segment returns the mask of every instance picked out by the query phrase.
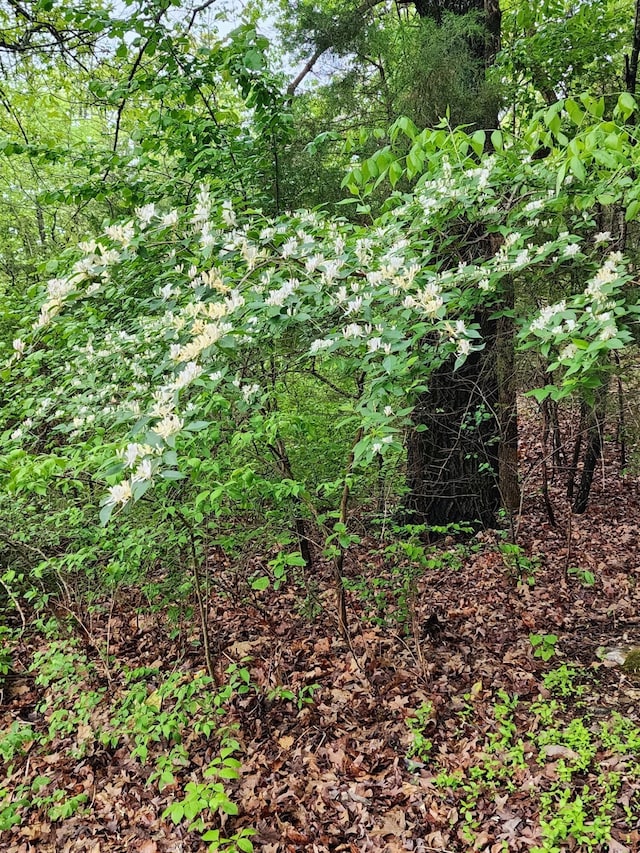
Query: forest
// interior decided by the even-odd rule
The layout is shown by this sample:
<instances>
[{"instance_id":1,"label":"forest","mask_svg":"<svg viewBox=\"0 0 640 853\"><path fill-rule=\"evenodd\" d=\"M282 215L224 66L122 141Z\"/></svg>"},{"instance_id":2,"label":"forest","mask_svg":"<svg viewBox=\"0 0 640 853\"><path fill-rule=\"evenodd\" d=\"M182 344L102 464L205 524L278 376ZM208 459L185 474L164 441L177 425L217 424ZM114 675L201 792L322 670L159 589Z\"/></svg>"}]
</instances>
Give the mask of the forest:
<instances>
[{"instance_id":1,"label":"forest","mask_svg":"<svg viewBox=\"0 0 640 853\"><path fill-rule=\"evenodd\" d=\"M248 853L444 851L640 853L640 94L640 0L0 0L0 849L9 853Z\"/></svg>"}]
</instances>

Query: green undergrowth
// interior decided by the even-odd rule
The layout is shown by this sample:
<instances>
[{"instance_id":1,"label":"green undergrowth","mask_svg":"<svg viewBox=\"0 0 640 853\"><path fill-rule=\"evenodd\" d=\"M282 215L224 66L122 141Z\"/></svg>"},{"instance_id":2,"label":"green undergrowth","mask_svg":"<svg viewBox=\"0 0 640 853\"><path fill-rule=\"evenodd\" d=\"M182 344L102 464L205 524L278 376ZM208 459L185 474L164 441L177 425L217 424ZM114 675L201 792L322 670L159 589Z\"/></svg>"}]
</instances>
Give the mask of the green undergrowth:
<instances>
[{"instance_id":1,"label":"green undergrowth","mask_svg":"<svg viewBox=\"0 0 640 853\"><path fill-rule=\"evenodd\" d=\"M477 693L467 693L460 701L455 714L457 727L453 743L460 745L461 753L451 752L452 736L437 746L438 734L431 709L421 705L407 720L411 741L407 756L408 766L416 772L431 774L431 782L443 804L456 804L453 831L472 849L500 850L522 849L522 830L527 830L527 846L531 853L559 853L566 850L609 850L613 840L632 850L637 840L634 834L640 812L640 726L637 721L605 707L591 683L591 674L577 667L563 665L550 671L544 678L545 695L532 702L499 690L492 697L487 717L485 704L479 702ZM493 812L488 804L501 804Z\"/></svg>"},{"instance_id":2,"label":"green undergrowth","mask_svg":"<svg viewBox=\"0 0 640 853\"><path fill-rule=\"evenodd\" d=\"M100 662L91 661L76 639L51 640L42 651L35 653L30 669L40 698L29 721L19 719L0 731L0 760L6 769L0 788L0 832L41 820L56 823L92 809L91 790L79 791L72 767L85 760L123 766L139 783L155 787L160 796L164 790L167 802L162 818L199 834L212 851L250 853L252 829L243 828L228 837L221 831L226 816L239 814L228 784L239 777L241 747L227 718L233 698L253 690L248 669L232 663L227 670L225 683L220 687L203 671L162 671L156 667L130 668L112 659L108 679Z\"/></svg>"}]
</instances>

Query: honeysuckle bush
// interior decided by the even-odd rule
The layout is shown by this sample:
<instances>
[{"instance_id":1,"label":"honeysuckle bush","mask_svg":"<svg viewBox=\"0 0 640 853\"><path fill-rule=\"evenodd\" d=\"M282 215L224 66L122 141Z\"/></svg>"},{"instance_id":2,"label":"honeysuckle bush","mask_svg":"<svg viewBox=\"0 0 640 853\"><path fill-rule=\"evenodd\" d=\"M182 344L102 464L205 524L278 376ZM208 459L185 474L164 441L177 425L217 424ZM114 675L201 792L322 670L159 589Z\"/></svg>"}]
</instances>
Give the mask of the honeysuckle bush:
<instances>
[{"instance_id":1,"label":"honeysuckle bush","mask_svg":"<svg viewBox=\"0 0 640 853\"><path fill-rule=\"evenodd\" d=\"M516 316L521 347L538 350L547 362L551 381L536 396L592 395L611 369L611 352L632 345L637 312L632 272L606 222L617 223L620 208L633 223L640 207L632 175L639 164L629 97L621 97L612 119L604 121L598 101L562 103L541 115L520 137L493 134L493 153L486 153L486 135L442 128L419 133L406 121L392 128L391 140L403 132L412 144L400 158L389 145L346 178L363 214L372 188L385 179L414 181L411 191L393 191L380 217L367 226L314 211L296 211L272 220L249 208L241 210L202 184L190 209L172 210L161 199L136 209L129 221L114 224L49 266L55 277L25 295L39 306L37 315L26 305L5 367L0 466L3 504L14 507L8 538L23 543L31 536L20 522L20 507L41 499L59 525L71 502L78 511L64 547L65 556L81 542L96 572L111 561L120 531L150 539L200 560L208 544L244 527L272 537L301 516L317 523L326 542L343 551L351 542L345 511L347 495L372 480L379 467L402 462L403 440L417 396L428 389L431 372L450 359L458 368L471 352L484 346L477 321L481 312ZM136 549L117 562L122 575L141 558ZM51 560L47 522L36 546ZM515 287L518 317L504 296ZM543 144L549 152L540 160L535 153Z\"/></svg>"}]
</instances>

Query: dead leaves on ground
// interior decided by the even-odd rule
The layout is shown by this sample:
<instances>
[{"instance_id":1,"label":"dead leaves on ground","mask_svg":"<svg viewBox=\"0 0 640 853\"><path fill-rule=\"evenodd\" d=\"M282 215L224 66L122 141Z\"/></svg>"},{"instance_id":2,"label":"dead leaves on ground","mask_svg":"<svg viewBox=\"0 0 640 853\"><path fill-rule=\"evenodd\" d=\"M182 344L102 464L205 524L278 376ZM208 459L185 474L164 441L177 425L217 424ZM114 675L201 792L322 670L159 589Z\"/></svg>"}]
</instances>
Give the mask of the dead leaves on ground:
<instances>
[{"instance_id":1,"label":"dead leaves on ground","mask_svg":"<svg viewBox=\"0 0 640 853\"><path fill-rule=\"evenodd\" d=\"M298 592L293 585L272 599L264 593L259 620L253 610L221 598L214 603L224 630L222 665L246 659L258 691L236 699L231 712L243 747L241 778L230 786L241 813L229 819L225 830L247 825L256 828L255 847L263 853L401 851L526 851L542 842L535 792L545 790L558 776L558 762L575 760L576 752L563 743L548 743L543 767L531 760L513 774L514 790L477 801L473 839L464 832L464 801L457 790L437 789L430 763L406 761L410 738L406 718L425 701L432 704L433 765L448 773L465 772L485 759L484 744L497 727L493 708L500 689L527 702L548 694L542 686L543 674L562 661L584 666L591 675L589 706L607 714L617 710L639 721L640 687L617 668L604 666L595 655L597 647L640 642L640 559L638 555L640 500L638 481L611 473L594 485L591 508L584 517L563 518L561 481L551 485L559 526L552 529L534 488L526 498L519 540L524 553L542 558L532 588L510 578L498 548L498 534L484 533L460 570L432 570L424 577L409 632L400 624L378 625L356 619L363 606L354 592L349 595L354 632L351 649L336 638L330 595L323 596L324 612L312 623L297 615ZM130 759L128 749L90 749L82 761L69 758L69 741L53 741L47 755L26 745L13 774L26 784L45 773L70 796L87 793L87 807L64 821L50 821L37 811L1 837L2 850L8 853L193 853L207 849L198 836L160 817L175 789L145 784L149 769ZM125 600L118 601L111 627L112 649L127 666L202 666L200 661L182 658L169 641L160 619L127 613ZM623 808L638 808L640 780L624 787L607 853L638 853L640 828L630 825ZM16 679L2 713L3 729L19 719L42 725L35 710L43 695L30 678ZM378 543L364 537L358 551L350 552L347 570L352 575L384 571ZM528 635L537 632L558 634L558 657L547 664L534 658ZM310 704L267 697L276 686L296 694L313 683L320 685ZM586 588L566 574L567 563L595 572L596 585ZM516 714L515 721L526 753L532 718ZM437 638L421 629L437 611L441 625ZM190 760L203 767L207 747L205 739ZM615 756L603 754L597 760L621 772ZM90 725L77 732L77 742L92 742ZM24 645L24 661L35 651ZM321 563L316 578L323 582Z\"/></svg>"}]
</instances>

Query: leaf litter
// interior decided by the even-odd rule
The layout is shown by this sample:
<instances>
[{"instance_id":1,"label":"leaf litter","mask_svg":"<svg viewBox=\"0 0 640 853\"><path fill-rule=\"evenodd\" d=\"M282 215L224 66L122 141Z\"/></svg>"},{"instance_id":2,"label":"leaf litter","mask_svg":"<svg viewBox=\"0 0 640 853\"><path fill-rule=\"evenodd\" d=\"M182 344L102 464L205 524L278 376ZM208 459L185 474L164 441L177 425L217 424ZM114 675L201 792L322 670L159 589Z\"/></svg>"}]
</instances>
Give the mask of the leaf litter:
<instances>
[{"instance_id":1,"label":"leaf litter","mask_svg":"<svg viewBox=\"0 0 640 853\"><path fill-rule=\"evenodd\" d=\"M640 642L639 481L609 463L594 484L588 513L570 517L560 474L549 484L556 525L550 523L537 481L529 480L519 524L518 545L532 572L515 574L500 546L506 540L499 530L481 532L463 546L450 538L434 547L453 558L425 570L404 614L387 587L386 607L376 609L354 580L392 579L393 564L362 521L364 536L348 555L346 570L352 635L349 645L338 638L331 606L331 568L318 557L313 568L320 612L312 620L301 614L299 584L234 599L218 593L211 600L212 623L225 626L215 637L220 678L231 663L250 671L251 689L229 697L223 722L239 742L240 776L224 783L239 813L208 815L207 826L218 826L227 835L252 826L254 849L270 853L301 851L475 851L588 850L634 853L640 850L640 683L606 657L606 649ZM163 614L136 614L134 593L92 618L92 642L82 635L79 643L91 666L83 673L82 692L96 691L96 703L80 723L66 727L63 710L78 699L55 705L59 683L38 684L28 667L45 640L25 634L16 650L14 672L4 685L1 730L27 732L17 752L7 760L0 794L5 805L17 802L15 823L0 833L1 849L7 853L137 851L141 853L188 853L209 849L199 834L162 816L166 808L211 761L217 750L216 733L197 732L188 726L150 743L143 759L134 755L135 735L118 736L112 744L100 739L129 685L122 673L146 667L146 704L153 712L162 712L162 678L174 672L188 684L204 670L196 632L172 640ZM60 791L60 801L79 798L78 808L66 816L47 805L19 808L20 792L39 788L45 792ZM172 780L160 787L152 772L158 759L182 742L185 756L172 764ZM546 453L530 424L524 435L527 459L535 461ZM535 656L530 635L555 636L549 661ZM234 567L217 551L209 568L233 582ZM107 674L96 650L108 635L113 659ZM598 834L598 797L610 797L605 830ZM409 725L421 707L422 753L415 754L415 728ZM576 797L588 804L586 828L577 827ZM593 573L594 584L582 584L569 567Z\"/></svg>"}]
</instances>

